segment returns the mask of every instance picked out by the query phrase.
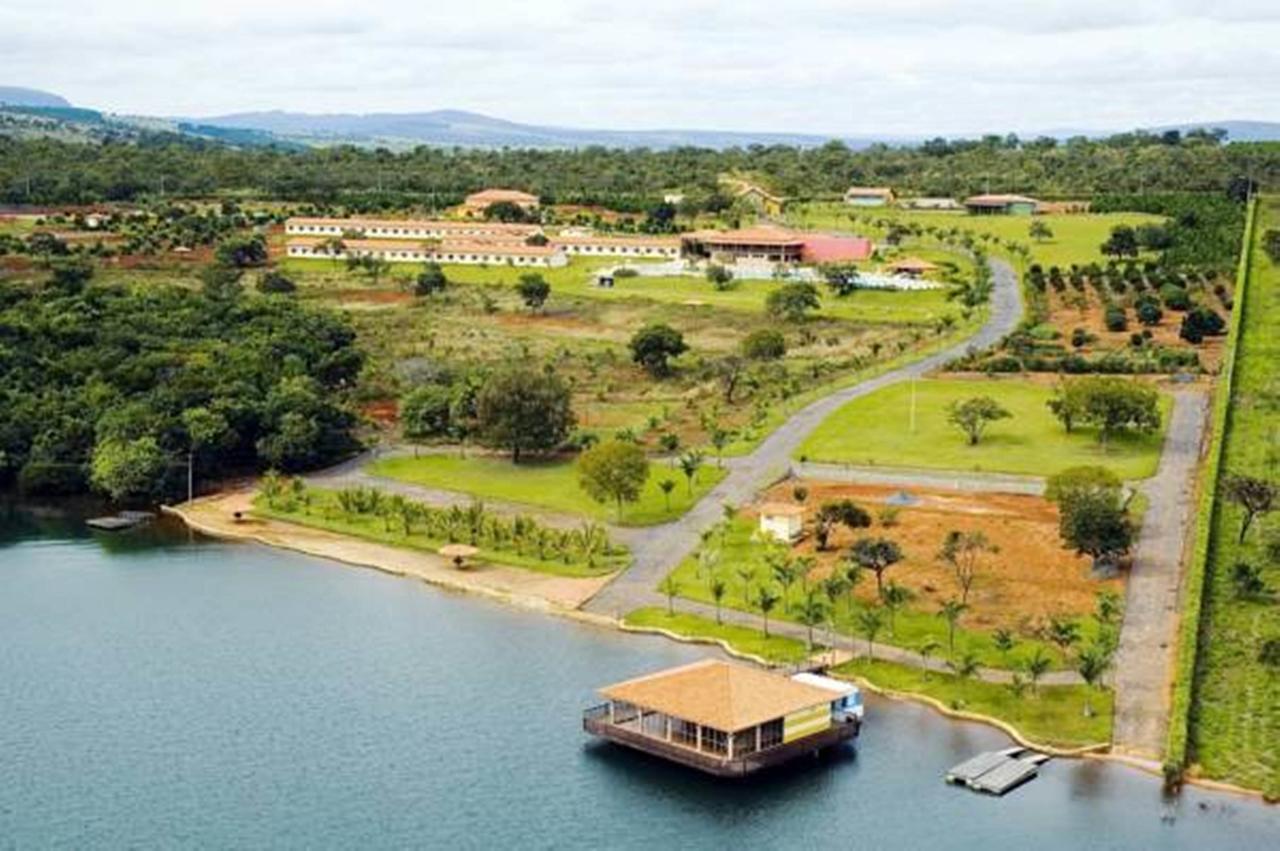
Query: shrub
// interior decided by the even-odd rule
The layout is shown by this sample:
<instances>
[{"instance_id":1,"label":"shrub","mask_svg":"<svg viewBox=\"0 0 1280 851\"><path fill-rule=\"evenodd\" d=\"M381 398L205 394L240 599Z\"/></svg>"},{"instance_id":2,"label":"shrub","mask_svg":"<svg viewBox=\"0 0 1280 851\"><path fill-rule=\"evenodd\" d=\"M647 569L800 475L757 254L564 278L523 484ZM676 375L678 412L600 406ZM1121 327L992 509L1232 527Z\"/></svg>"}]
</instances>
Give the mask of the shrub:
<instances>
[{"instance_id":1,"label":"shrub","mask_svg":"<svg viewBox=\"0 0 1280 851\"><path fill-rule=\"evenodd\" d=\"M20 493L30 496L63 496L81 493L86 489L87 481L84 466L77 464L53 462L30 461L21 468L17 482Z\"/></svg>"},{"instance_id":2,"label":"shrub","mask_svg":"<svg viewBox=\"0 0 1280 851\"><path fill-rule=\"evenodd\" d=\"M639 271L631 267L619 267L613 271L613 276L615 279L634 278L639 276Z\"/></svg>"},{"instance_id":3,"label":"shrub","mask_svg":"<svg viewBox=\"0 0 1280 851\"><path fill-rule=\"evenodd\" d=\"M256 286L259 292L270 294L286 294L296 291L296 284L286 276L276 271L270 271L260 276Z\"/></svg>"},{"instance_id":4,"label":"shrub","mask_svg":"<svg viewBox=\"0 0 1280 851\"><path fill-rule=\"evenodd\" d=\"M1205 336L1213 336L1222 334L1225 326L1224 322L1218 314L1208 308L1201 306L1196 306L1185 315L1181 324L1179 334L1181 338L1193 344L1199 344Z\"/></svg>"},{"instance_id":5,"label":"shrub","mask_svg":"<svg viewBox=\"0 0 1280 851\"><path fill-rule=\"evenodd\" d=\"M1106 308L1105 315L1105 323L1108 330L1114 332L1121 332L1127 330L1127 319L1125 309L1117 305L1111 305Z\"/></svg>"},{"instance_id":6,"label":"shrub","mask_svg":"<svg viewBox=\"0 0 1280 851\"><path fill-rule=\"evenodd\" d=\"M742 352L744 356L754 360L775 360L783 357L786 353L786 346L785 339L782 333L773 329L759 329L751 333L744 338L741 344Z\"/></svg>"},{"instance_id":7,"label":"shrub","mask_svg":"<svg viewBox=\"0 0 1280 851\"><path fill-rule=\"evenodd\" d=\"M1185 311L1191 307L1191 299L1186 289L1175 285L1167 283L1160 288L1160 297L1166 307L1172 310Z\"/></svg>"},{"instance_id":8,"label":"shrub","mask_svg":"<svg viewBox=\"0 0 1280 851\"><path fill-rule=\"evenodd\" d=\"M1135 305L1137 318L1143 325L1152 326L1159 324L1163 314L1158 301L1154 298L1145 295L1138 299Z\"/></svg>"}]
</instances>

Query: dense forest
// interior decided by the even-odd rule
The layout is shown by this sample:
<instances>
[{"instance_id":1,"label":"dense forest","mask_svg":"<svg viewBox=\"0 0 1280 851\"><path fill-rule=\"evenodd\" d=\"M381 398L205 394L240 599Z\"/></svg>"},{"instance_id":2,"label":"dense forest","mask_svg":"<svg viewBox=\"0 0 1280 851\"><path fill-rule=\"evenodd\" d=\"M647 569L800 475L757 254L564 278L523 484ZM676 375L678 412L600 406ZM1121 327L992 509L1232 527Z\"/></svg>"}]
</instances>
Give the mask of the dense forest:
<instances>
[{"instance_id":1,"label":"dense forest","mask_svg":"<svg viewBox=\"0 0 1280 851\"><path fill-rule=\"evenodd\" d=\"M83 275L60 274L44 284L0 283L0 484L15 482L26 493L78 493L91 486L120 500L153 498L185 486L188 453L194 454L196 476L210 476L267 466L296 470L332 460L354 449L355 417L340 401L363 367L353 331L339 315L304 307L289 299L227 292L217 296L176 287L129 288L106 285L84 286Z\"/></svg>"},{"instance_id":2,"label":"dense forest","mask_svg":"<svg viewBox=\"0 0 1280 851\"><path fill-rule=\"evenodd\" d=\"M833 197L852 184L888 185L903 193L956 196L989 190L1020 192L1048 197L1087 197L1107 192L1222 191L1247 179L1269 188L1280 188L1280 143L1224 143L1212 133L1183 134L1123 134L1099 140L1026 140L997 136L965 141L934 140L914 147L875 146L857 152L836 141L814 149L767 145L723 150L684 148L665 150L587 148L579 150L491 150L420 147L403 153L343 146L305 151L234 147L162 136L134 142L73 143L46 139L22 140L0 136L0 203L60 204L134 200L158 194L189 197L240 194L262 198L321 203L340 201L358 210L414 205L440 207L454 204L470 191L497 184L537 191L547 202L603 204L622 211L647 209L665 192L680 190L692 208L715 206L722 174L746 175L783 195L806 198Z\"/></svg>"}]
</instances>

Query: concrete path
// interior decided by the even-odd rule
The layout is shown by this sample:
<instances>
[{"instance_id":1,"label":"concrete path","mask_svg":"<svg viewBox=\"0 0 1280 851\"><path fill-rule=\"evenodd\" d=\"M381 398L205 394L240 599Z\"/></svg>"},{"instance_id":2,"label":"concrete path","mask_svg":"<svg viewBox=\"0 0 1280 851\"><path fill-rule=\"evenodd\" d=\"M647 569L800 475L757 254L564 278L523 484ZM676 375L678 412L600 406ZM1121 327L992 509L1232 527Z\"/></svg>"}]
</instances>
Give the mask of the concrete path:
<instances>
[{"instance_id":1,"label":"concrete path","mask_svg":"<svg viewBox=\"0 0 1280 851\"><path fill-rule=\"evenodd\" d=\"M1021 494L1039 496L1045 492L1045 478L1021 475L907 468L859 466L844 464L796 461L791 464L791 472L794 477L823 481L881 485L991 493Z\"/></svg>"},{"instance_id":2,"label":"concrete path","mask_svg":"<svg viewBox=\"0 0 1280 851\"><path fill-rule=\"evenodd\" d=\"M1158 759L1164 748L1175 655L1183 558L1193 523L1195 473L1199 462L1208 412L1208 395L1198 390L1177 391L1157 472L1140 487L1149 500L1126 589L1126 609L1112 678L1115 687L1114 746L1117 751Z\"/></svg>"},{"instance_id":3,"label":"concrete path","mask_svg":"<svg viewBox=\"0 0 1280 851\"><path fill-rule=\"evenodd\" d=\"M787 475L794 451L825 418L847 402L908 379L925 375L973 348L989 347L1015 328L1022 315L1022 294L1014 270L1003 261L990 259L994 284L989 316L982 328L970 339L931 356L860 383L838 390L800 410L764 439L752 453L724 461L731 472L696 505L676 522L648 528L628 541L634 556L633 565L586 605L588 611L616 617L641 606L665 604L655 589L664 574L697 547L702 532L721 519L724 504L739 505L750 501L759 490Z\"/></svg>"}]
</instances>

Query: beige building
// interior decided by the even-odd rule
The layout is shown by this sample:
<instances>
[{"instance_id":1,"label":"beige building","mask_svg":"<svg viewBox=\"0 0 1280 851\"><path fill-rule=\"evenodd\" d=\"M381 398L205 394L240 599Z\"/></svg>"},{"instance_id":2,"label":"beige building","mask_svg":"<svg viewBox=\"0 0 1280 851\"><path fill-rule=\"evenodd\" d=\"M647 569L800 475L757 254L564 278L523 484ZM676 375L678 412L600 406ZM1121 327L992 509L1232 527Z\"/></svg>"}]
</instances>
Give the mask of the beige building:
<instances>
[{"instance_id":1,"label":"beige building","mask_svg":"<svg viewBox=\"0 0 1280 851\"><path fill-rule=\"evenodd\" d=\"M511 224L496 222L439 220L352 218L290 217L285 224L285 233L291 236L341 236L348 233L357 233L366 238L404 239L495 238L523 239L541 232L540 226L532 224Z\"/></svg>"},{"instance_id":2,"label":"beige building","mask_svg":"<svg viewBox=\"0 0 1280 851\"><path fill-rule=\"evenodd\" d=\"M556 246L527 245L520 241L471 239L444 239L437 242L383 239L341 239L341 247L336 250L330 244L330 238L296 238L287 242L286 253L289 258L310 259L345 259L350 257L371 256L393 263L422 263L430 261L445 264L461 264L470 265L493 264L554 268L564 266L568 261L564 252Z\"/></svg>"},{"instance_id":3,"label":"beige building","mask_svg":"<svg viewBox=\"0 0 1280 851\"><path fill-rule=\"evenodd\" d=\"M563 233L550 239L550 244L561 248L569 255L635 257L669 259L679 258L680 253L680 239L671 237L616 236L573 235Z\"/></svg>"},{"instance_id":4,"label":"beige building","mask_svg":"<svg viewBox=\"0 0 1280 851\"><path fill-rule=\"evenodd\" d=\"M491 205L499 203L511 203L528 213L537 210L540 205L539 196L518 190L498 188L490 188L468 195L463 203L462 208L463 213L472 217L482 217Z\"/></svg>"}]
</instances>

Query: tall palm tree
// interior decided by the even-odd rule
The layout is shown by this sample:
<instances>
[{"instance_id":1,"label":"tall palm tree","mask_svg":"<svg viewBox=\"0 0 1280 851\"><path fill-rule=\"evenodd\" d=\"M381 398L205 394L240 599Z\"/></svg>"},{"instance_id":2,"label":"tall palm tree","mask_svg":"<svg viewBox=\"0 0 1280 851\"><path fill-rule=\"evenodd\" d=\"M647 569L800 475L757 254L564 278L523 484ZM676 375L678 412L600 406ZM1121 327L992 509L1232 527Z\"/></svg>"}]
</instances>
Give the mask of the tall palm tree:
<instances>
[{"instance_id":1,"label":"tall palm tree","mask_svg":"<svg viewBox=\"0 0 1280 851\"><path fill-rule=\"evenodd\" d=\"M674 598L680 593L681 587L680 582L673 573L667 575L661 582L658 587L659 591L666 595L668 603L668 616L674 616Z\"/></svg>"},{"instance_id":2,"label":"tall palm tree","mask_svg":"<svg viewBox=\"0 0 1280 851\"><path fill-rule=\"evenodd\" d=\"M932 638L927 638L917 647L922 660L924 669L924 678L929 680L930 674L929 660L941 647L940 642Z\"/></svg>"},{"instance_id":3,"label":"tall palm tree","mask_svg":"<svg viewBox=\"0 0 1280 851\"><path fill-rule=\"evenodd\" d=\"M977 673L979 669L979 661L977 655L971 651L966 651L958 660L954 659L948 662L948 665L959 679L962 684Z\"/></svg>"},{"instance_id":4,"label":"tall palm tree","mask_svg":"<svg viewBox=\"0 0 1280 851\"><path fill-rule=\"evenodd\" d=\"M709 584L709 589L715 603L716 619L717 624L722 623L721 613L722 601L727 591L728 586L726 581L718 575L713 576Z\"/></svg>"},{"instance_id":5,"label":"tall palm tree","mask_svg":"<svg viewBox=\"0 0 1280 851\"><path fill-rule=\"evenodd\" d=\"M903 607L913 596L909 589L892 580L885 588L882 596L884 607L888 614L888 621L891 635L896 635L896 627L895 623L897 611Z\"/></svg>"},{"instance_id":6,"label":"tall palm tree","mask_svg":"<svg viewBox=\"0 0 1280 851\"><path fill-rule=\"evenodd\" d=\"M755 600L755 604L762 614L763 624L763 630L765 637L769 637L769 615L781 599L781 595L770 586L764 585L759 588Z\"/></svg>"},{"instance_id":7,"label":"tall palm tree","mask_svg":"<svg viewBox=\"0 0 1280 851\"><path fill-rule=\"evenodd\" d=\"M1030 657L1025 661L1024 666L1030 680L1033 690L1038 693L1038 681L1050 668L1051 660L1041 647L1037 646Z\"/></svg>"},{"instance_id":8,"label":"tall palm tree","mask_svg":"<svg viewBox=\"0 0 1280 851\"><path fill-rule=\"evenodd\" d=\"M944 601L937 615L944 619L948 626L948 646L950 655L954 655L955 651L954 643L956 626L961 615L968 607L956 599L952 598Z\"/></svg>"},{"instance_id":9,"label":"tall palm tree","mask_svg":"<svg viewBox=\"0 0 1280 851\"><path fill-rule=\"evenodd\" d=\"M813 649L813 628L823 623L827 616L827 602L814 592L810 591L795 614L798 621L807 627L807 646L811 653Z\"/></svg>"},{"instance_id":10,"label":"tall palm tree","mask_svg":"<svg viewBox=\"0 0 1280 851\"><path fill-rule=\"evenodd\" d=\"M1090 689L1097 685L1111 664L1111 655L1106 647L1096 643L1080 652L1077 658L1077 671L1086 683L1085 702L1083 711L1085 716L1093 716L1093 711L1090 698Z\"/></svg>"},{"instance_id":11,"label":"tall palm tree","mask_svg":"<svg viewBox=\"0 0 1280 851\"><path fill-rule=\"evenodd\" d=\"M874 644L875 638L884 625L884 617L882 611L875 607L868 607L858 612L857 623L859 628L867 639L868 659L874 659Z\"/></svg>"}]
</instances>

